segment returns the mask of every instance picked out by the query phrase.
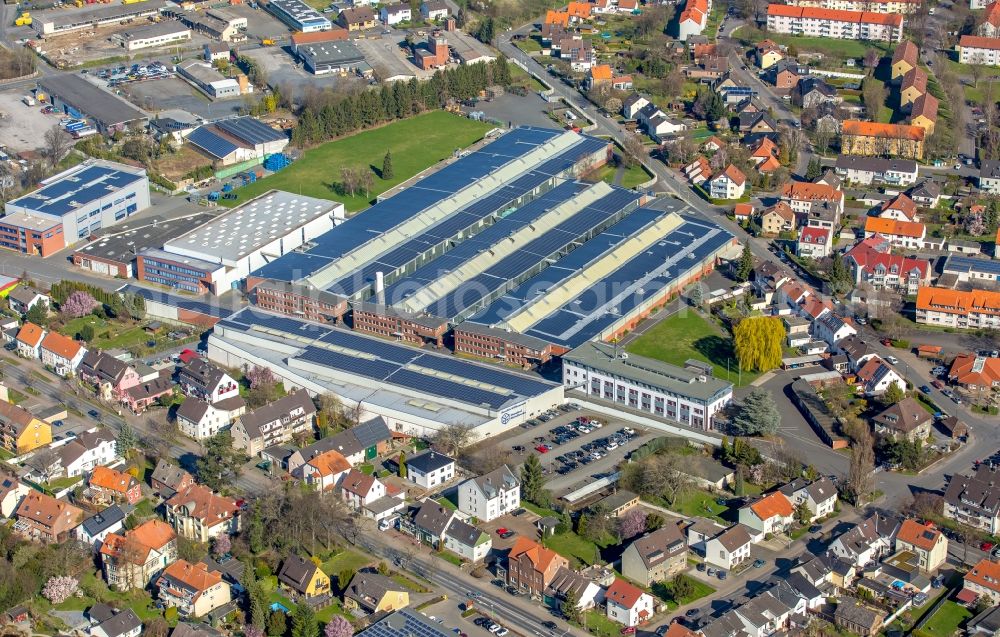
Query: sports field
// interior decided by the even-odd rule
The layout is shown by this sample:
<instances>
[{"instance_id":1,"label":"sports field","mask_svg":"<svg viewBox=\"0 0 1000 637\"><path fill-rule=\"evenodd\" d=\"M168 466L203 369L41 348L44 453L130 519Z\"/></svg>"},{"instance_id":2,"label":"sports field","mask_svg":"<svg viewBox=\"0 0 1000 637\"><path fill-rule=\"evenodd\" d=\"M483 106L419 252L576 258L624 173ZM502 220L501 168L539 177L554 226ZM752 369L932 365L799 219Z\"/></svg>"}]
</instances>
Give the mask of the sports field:
<instances>
[{"instance_id":1,"label":"sports field","mask_svg":"<svg viewBox=\"0 0 1000 637\"><path fill-rule=\"evenodd\" d=\"M222 205L235 206L271 189L275 189L343 202L349 213L368 207L377 195L410 178L452 154L457 149L462 149L481 139L493 126L441 111L433 111L320 145L306 151L303 156L281 171L235 191L237 200L221 200ZM340 185L342 167L372 171L374 187L367 193L357 191L353 197L344 193ZM393 178L383 180L380 176L386 150L392 151Z\"/></svg>"}]
</instances>

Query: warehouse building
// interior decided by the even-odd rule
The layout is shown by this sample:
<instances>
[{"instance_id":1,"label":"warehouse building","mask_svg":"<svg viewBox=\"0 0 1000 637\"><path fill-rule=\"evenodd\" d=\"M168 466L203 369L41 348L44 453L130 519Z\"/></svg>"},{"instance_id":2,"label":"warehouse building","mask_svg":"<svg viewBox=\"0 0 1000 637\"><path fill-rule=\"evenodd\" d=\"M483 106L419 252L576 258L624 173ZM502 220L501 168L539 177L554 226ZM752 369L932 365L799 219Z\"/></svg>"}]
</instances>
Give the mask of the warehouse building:
<instances>
[{"instance_id":1,"label":"warehouse building","mask_svg":"<svg viewBox=\"0 0 1000 637\"><path fill-rule=\"evenodd\" d=\"M226 78L210 64L199 61L188 61L175 66L175 71L188 80L196 87L212 99L221 99L234 98L254 91L245 74L240 73L234 78Z\"/></svg>"},{"instance_id":2,"label":"warehouse building","mask_svg":"<svg viewBox=\"0 0 1000 637\"><path fill-rule=\"evenodd\" d=\"M194 30L207 36L228 43L236 43L246 41L247 37L245 33L248 26L247 17L231 14L221 9L207 9L209 10L183 13L179 17Z\"/></svg>"},{"instance_id":3,"label":"warehouse building","mask_svg":"<svg viewBox=\"0 0 1000 637\"><path fill-rule=\"evenodd\" d=\"M128 51L132 51L160 46L167 46L191 40L191 29L176 20L170 20L142 26L112 35L112 40L118 43Z\"/></svg>"},{"instance_id":4,"label":"warehouse building","mask_svg":"<svg viewBox=\"0 0 1000 637\"><path fill-rule=\"evenodd\" d=\"M272 190L249 201L174 239L164 242L162 249L148 249L139 254L137 261L137 278L198 294L206 293L221 294L234 287L251 272L300 248L333 228L335 218L344 218L344 207L341 203Z\"/></svg>"},{"instance_id":5,"label":"warehouse building","mask_svg":"<svg viewBox=\"0 0 1000 637\"><path fill-rule=\"evenodd\" d=\"M382 416L391 431L416 436L429 436L449 425L468 427L476 440L506 431L564 402L562 385L505 369L488 366L428 350L390 343L379 337L365 335L339 327L308 322L248 308L218 322L208 340L208 359L225 367L266 365L287 388L304 388L312 394L335 394L349 410L359 406L361 420Z\"/></svg>"},{"instance_id":6,"label":"warehouse building","mask_svg":"<svg viewBox=\"0 0 1000 637\"><path fill-rule=\"evenodd\" d=\"M107 5L88 5L82 8L69 8L33 13L33 25L37 33L42 36L59 35L72 32L128 22L143 18L151 18L157 15L167 7L167 0L147 0L139 3Z\"/></svg>"},{"instance_id":7,"label":"warehouse building","mask_svg":"<svg viewBox=\"0 0 1000 637\"><path fill-rule=\"evenodd\" d=\"M38 94L44 94L54 107L74 117L86 117L94 122L99 132L110 135L118 131L123 131L133 126L144 126L149 118L145 113L122 99L100 88L81 75L72 73L43 77L38 83Z\"/></svg>"},{"instance_id":8,"label":"warehouse building","mask_svg":"<svg viewBox=\"0 0 1000 637\"><path fill-rule=\"evenodd\" d=\"M297 54L308 71L317 75L332 73L342 74L355 73L366 77L373 75L373 70L366 60L365 56L355 44L348 40L321 43L298 45L296 49Z\"/></svg>"},{"instance_id":9,"label":"warehouse building","mask_svg":"<svg viewBox=\"0 0 1000 637\"><path fill-rule=\"evenodd\" d=\"M282 152L289 143L288 137L283 131L277 130L251 117L239 117L233 119L223 120L198 127L186 137L187 141L213 160L217 166L227 166L255 159L262 160L268 155Z\"/></svg>"},{"instance_id":10,"label":"warehouse building","mask_svg":"<svg viewBox=\"0 0 1000 637\"><path fill-rule=\"evenodd\" d=\"M265 5L271 13L294 30L306 33L329 30L333 27L331 21L320 13L300 0L271 0Z\"/></svg>"},{"instance_id":11,"label":"warehouse building","mask_svg":"<svg viewBox=\"0 0 1000 637\"><path fill-rule=\"evenodd\" d=\"M120 278L131 278L135 276L135 262L140 251L162 245L166 241L179 236L191 229L212 219L214 215L206 213L199 213L193 215L165 220L161 218L145 219L135 224L123 224L88 244L77 249L72 255L74 265L95 273Z\"/></svg>"},{"instance_id":12,"label":"warehouse building","mask_svg":"<svg viewBox=\"0 0 1000 637\"><path fill-rule=\"evenodd\" d=\"M42 181L38 190L6 203L6 214L0 221L6 230L0 231L4 247L45 257L113 225L150 206L148 178L144 169L101 160L90 160ZM12 233L18 236L17 245L9 245Z\"/></svg>"},{"instance_id":13,"label":"warehouse building","mask_svg":"<svg viewBox=\"0 0 1000 637\"><path fill-rule=\"evenodd\" d=\"M588 342L562 356L563 386L568 391L575 390L597 399L612 403L700 430L712 430L715 426L715 416L732 401L732 383L714 378L699 366L682 368L652 359L622 352L614 345L595 342Z\"/></svg>"}]
</instances>

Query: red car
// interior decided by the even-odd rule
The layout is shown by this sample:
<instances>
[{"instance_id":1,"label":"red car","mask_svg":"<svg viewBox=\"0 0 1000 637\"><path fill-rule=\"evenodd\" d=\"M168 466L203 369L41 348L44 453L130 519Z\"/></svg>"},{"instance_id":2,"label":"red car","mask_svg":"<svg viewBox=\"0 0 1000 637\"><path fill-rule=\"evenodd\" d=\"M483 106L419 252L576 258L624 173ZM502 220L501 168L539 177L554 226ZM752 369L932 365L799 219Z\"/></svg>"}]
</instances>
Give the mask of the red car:
<instances>
[{"instance_id":1,"label":"red car","mask_svg":"<svg viewBox=\"0 0 1000 637\"><path fill-rule=\"evenodd\" d=\"M881 340L880 343L887 347L891 347L892 345L892 340L887 338Z\"/></svg>"},{"instance_id":2,"label":"red car","mask_svg":"<svg viewBox=\"0 0 1000 637\"><path fill-rule=\"evenodd\" d=\"M944 388L944 385L942 381L938 380L931 381L931 385L940 390Z\"/></svg>"},{"instance_id":3,"label":"red car","mask_svg":"<svg viewBox=\"0 0 1000 637\"><path fill-rule=\"evenodd\" d=\"M621 635L628 635L635 634L636 630L636 626L628 626L623 628L620 632Z\"/></svg>"},{"instance_id":4,"label":"red car","mask_svg":"<svg viewBox=\"0 0 1000 637\"><path fill-rule=\"evenodd\" d=\"M550 449L551 448L546 445L540 445L536 447L535 446L535 450L542 454L547 453Z\"/></svg>"},{"instance_id":5,"label":"red car","mask_svg":"<svg viewBox=\"0 0 1000 637\"><path fill-rule=\"evenodd\" d=\"M504 527L501 527L496 529L496 534L501 535L509 531L508 530L508 529Z\"/></svg>"},{"instance_id":6,"label":"red car","mask_svg":"<svg viewBox=\"0 0 1000 637\"><path fill-rule=\"evenodd\" d=\"M985 541L980 544L980 549L983 551L989 552L993 549L994 545L992 542Z\"/></svg>"}]
</instances>

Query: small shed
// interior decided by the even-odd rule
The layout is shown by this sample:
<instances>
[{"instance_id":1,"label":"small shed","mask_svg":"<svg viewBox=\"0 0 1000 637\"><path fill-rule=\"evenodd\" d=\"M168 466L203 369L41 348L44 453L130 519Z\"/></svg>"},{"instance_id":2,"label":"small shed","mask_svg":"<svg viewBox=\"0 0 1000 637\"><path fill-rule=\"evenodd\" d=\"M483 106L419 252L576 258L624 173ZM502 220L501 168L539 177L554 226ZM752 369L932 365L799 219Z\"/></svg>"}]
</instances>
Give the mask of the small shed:
<instances>
[{"instance_id":1,"label":"small shed","mask_svg":"<svg viewBox=\"0 0 1000 637\"><path fill-rule=\"evenodd\" d=\"M556 527L559 525L560 521L556 518L550 516L546 516L537 520L535 524L542 537L550 536L554 535Z\"/></svg>"},{"instance_id":2,"label":"small shed","mask_svg":"<svg viewBox=\"0 0 1000 637\"><path fill-rule=\"evenodd\" d=\"M925 345L918 345L917 350L918 356L925 359L934 360L940 360L943 349L942 346L923 344Z\"/></svg>"}]
</instances>

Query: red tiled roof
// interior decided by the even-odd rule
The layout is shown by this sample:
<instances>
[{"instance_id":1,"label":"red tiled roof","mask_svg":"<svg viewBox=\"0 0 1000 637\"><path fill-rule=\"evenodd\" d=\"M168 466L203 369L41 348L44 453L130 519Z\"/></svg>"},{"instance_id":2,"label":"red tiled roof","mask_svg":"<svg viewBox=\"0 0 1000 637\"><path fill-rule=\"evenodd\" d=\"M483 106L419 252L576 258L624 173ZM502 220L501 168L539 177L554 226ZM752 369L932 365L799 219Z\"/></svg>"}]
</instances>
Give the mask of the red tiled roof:
<instances>
[{"instance_id":1,"label":"red tiled roof","mask_svg":"<svg viewBox=\"0 0 1000 637\"><path fill-rule=\"evenodd\" d=\"M71 361L78 354L82 347L78 342L68 337L56 332L49 332L45 337L41 344L42 348L56 355Z\"/></svg>"},{"instance_id":2,"label":"red tiled roof","mask_svg":"<svg viewBox=\"0 0 1000 637\"><path fill-rule=\"evenodd\" d=\"M970 35L964 35L960 37L959 47L978 48L993 50L1000 50L1000 38L992 38Z\"/></svg>"},{"instance_id":3,"label":"red tiled roof","mask_svg":"<svg viewBox=\"0 0 1000 637\"><path fill-rule=\"evenodd\" d=\"M924 525L919 523L913 519L904 520L897 533L896 541L901 541L920 549L927 551L932 550L941 536L941 531L937 529L932 525Z\"/></svg>"},{"instance_id":4,"label":"red tiled roof","mask_svg":"<svg viewBox=\"0 0 1000 637\"><path fill-rule=\"evenodd\" d=\"M783 185L781 196L788 199L810 201L824 201L839 202L843 196L841 191L826 184L806 182L788 182Z\"/></svg>"},{"instance_id":5,"label":"red tiled roof","mask_svg":"<svg viewBox=\"0 0 1000 637\"><path fill-rule=\"evenodd\" d=\"M615 578L613 584L609 586L606 592L606 598L625 608L632 609L645 592L636 586L620 578Z\"/></svg>"},{"instance_id":6,"label":"red tiled roof","mask_svg":"<svg viewBox=\"0 0 1000 637\"><path fill-rule=\"evenodd\" d=\"M911 67L915 67L918 63L919 54L919 50L914 42L907 40L897 46L894 50L891 63L894 65L899 62L907 62Z\"/></svg>"},{"instance_id":7,"label":"red tiled roof","mask_svg":"<svg viewBox=\"0 0 1000 637\"><path fill-rule=\"evenodd\" d=\"M804 243L817 245L825 243L829 243L829 236L833 229L813 226L803 226L800 232L799 241Z\"/></svg>"},{"instance_id":8,"label":"red tiled roof","mask_svg":"<svg viewBox=\"0 0 1000 637\"><path fill-rule=\"evenodd\" d=\"M962 291L936 287L921 287L918 291L916 309L932 310L940 312L966 314L973 312L995 315L1000 315L1000 292L982 290Z\"/></svg>"},{"instance_id":9,"label":"red tiled roof","mask_svg":"<svg viewBox=\"0 0 1000 637\"><path fill-rule=\"evenodd\" d=\"M987 558L982 558L965 576L965 581L974 583L984 588L1000 593L1000 563L992 561ZM973 600L976 593L969 591L973 596Z\"/></svg>"},{"instance_id":10,"label":"red tiled roof","mask_svg":"<svg viewBox=\"0 0 1000 637\"><path fill-rule=\"evenodd\" d=\"M795 7L787 5L768 4L768 16L798 18L855 23L880 24L902 28L903 17L898 14L888 14L830 9L815 7Z\"/></svg>"},{"instance_id":11,"label":"red tiled roof","mask_svg":"<svg viewBox=\"0 0 1000 637\"><path fill-rule=\"evenodd\" d=\"M750 505L751 510L756 514L759 519L766 520L776 516L789 517L793 515L794 509L791 503L786 496L779 491L775 491Z\"/></svg>"},{"instance_id":12,"label":"red tiled roof","mask_svg":"<svg viewBox=\"0 0 1000 637\"><path fill-rule=\"evenodd\" d=\"M89 481L91 486L124 494L128 492L129 488L135 484L136 480L132 475L104 466L98 466L93 469Z\"/></svg>"},{"instance_id":13,"label":"red tiled roof","mask_svg":"<svg viewBox=\"0 0 1000 637\"><path fill-rule=\"evenodd\" d=\"M925 228L924 224L918 222L900 221L892 219L877 217L867 217L865 225L865 233L875 233L890 236L901 236L913 238L920 238L924 236L925 232Z\"/></svg>"},{"instance_id":14,"label":"red tiled roof","mask_svg":"<svg viewBox=\"0 0 1000 637\"><path fill-rule=\"evenodd\" d=\"M535 541L521 535L515 542L508 555L508 559L515 559L523 555L527 555L537 571L542 572L546 571L553 560L561 557L554 551L543 547Z\"/></svg>"},{"instance_id":15,"label":"red tiled roof","mask_svg":"<svg viewBox=\"0 0 1000 637\"><path fill-rule=\"evenodd\" d=\"M882 206L882 211L896 210L900 212L910 220L913 220L917 213L917 207L911 198L904 193L902 193Z\"/></svg>"},{"instance_id":16,"label":"red tiled roof","mask_svg":"<svg viewBox=\"0 0 1000 637\"><path fill-rule=\"evenodd\" d=\"M37 347L41 342L44 331L42 328L30 322L27 322L23 324L18 332L16 339L21 342L32 347Z\"/></svg>"},{"instance_id":17,"label":"red tiled roof","mask_svg":"<svg viewBox=\"0 0 1000 637\"><path fill-rule=\"evenodd\" d=\"M925 130L918 126L859 121L860 120L844 120L842 127L842 134L870 137L884 137L896 139L906 139L914 141L923 141L925 137Z\"/></svg>"},{"instance_id":18,"label":"red tiled roof","mask_svg":"<svg viewBox=\"0 0 1000 637\"><path fill-rule=\"evenodd\" d=\"M920 271L920 280L928 279L930 265L928 261L920 259L916 259L893 254L888 249L884 251L875 248L870 241L874 239L884 244L888 244L878 234L859 243L846 254L844 258L852 258L863 270L871 270L881 265L888 273L895 267L900 275L916 270Z\"/></svg>"}]
</instances>

